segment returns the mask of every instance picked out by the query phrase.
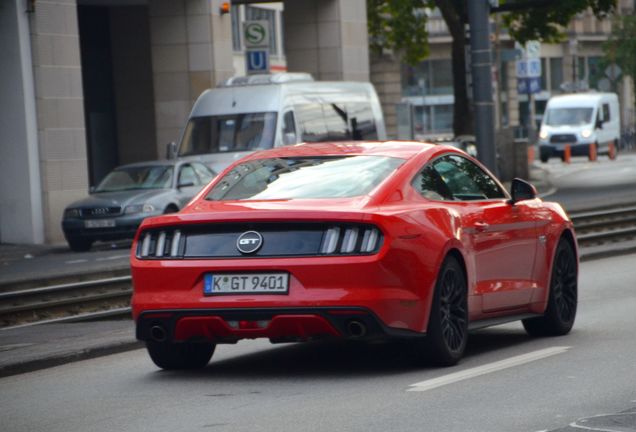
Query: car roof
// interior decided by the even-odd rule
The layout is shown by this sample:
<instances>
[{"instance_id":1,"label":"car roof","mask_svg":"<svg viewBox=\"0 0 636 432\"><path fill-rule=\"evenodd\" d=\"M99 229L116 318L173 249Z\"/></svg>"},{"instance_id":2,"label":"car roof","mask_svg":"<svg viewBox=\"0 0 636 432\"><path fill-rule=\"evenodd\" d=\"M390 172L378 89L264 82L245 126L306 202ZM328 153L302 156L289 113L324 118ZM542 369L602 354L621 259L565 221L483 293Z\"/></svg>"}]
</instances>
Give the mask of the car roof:
<instances>
[{"instance_id":1,"label":"car roof","mask_svg":"<svg viewBox=\"0 0 636 432\"><path fill-rule=\"evenodd\" d=\"M256 152L246 157L247 160L283 157L324 156L342 156L363 155L384 156L405 159L409 159L416 155L428 150L437 146L435 144L409 141L388 141L384 142L374 141L345 141L343 142L306 143L290 146L280 147L273 149Z\"/></svg>"}]
</instances>

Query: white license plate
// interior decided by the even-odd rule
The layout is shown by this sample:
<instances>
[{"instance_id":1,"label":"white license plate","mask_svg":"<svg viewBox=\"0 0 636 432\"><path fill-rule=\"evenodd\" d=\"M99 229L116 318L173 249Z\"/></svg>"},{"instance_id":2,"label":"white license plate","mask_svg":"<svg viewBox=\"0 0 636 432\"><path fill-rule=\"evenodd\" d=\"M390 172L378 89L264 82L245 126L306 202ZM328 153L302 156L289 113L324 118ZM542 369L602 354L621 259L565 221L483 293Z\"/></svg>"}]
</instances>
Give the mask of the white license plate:
<instances>
[{"instance_id":1,"label":"white license plate","mask_svg":"<svg viewBox=\"0 0 636 432\"><path fill-rule=\"evenodd\" d=\"M86 220L85 223L85 228L100 228L115 227L115 220L113 219L97 219L93 220Z\"/></svg>"},{"instance_id":2,"label":"white license plate","mask_svg":"<svg viewBox=\"0 0 636 432\"><path fill-rule=\"evenodd\" d=\"M288 293L289 277L288 273L261 273L227 274L216 274L208 273L204 275L204 294L208 295L221 294L251 294L255 293L262 294L284 294Z\"/></svg>"}]
</instances>

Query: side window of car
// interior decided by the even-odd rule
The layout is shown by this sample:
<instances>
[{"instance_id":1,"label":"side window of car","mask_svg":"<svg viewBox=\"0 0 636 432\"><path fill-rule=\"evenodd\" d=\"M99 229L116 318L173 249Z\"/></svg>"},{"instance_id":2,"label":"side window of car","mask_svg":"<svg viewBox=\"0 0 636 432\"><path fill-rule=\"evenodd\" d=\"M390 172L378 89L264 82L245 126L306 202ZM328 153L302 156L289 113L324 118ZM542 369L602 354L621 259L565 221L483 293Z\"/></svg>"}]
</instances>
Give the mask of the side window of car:
<instances>
[{"instance_id":1,"label":"side window of car","mask_svg":"<svg viewBox=\"0 0 636 432\"><path fill-rule=\"evenodd\" d=\"M288 145L295 144L297 140L295 121L294 120L294 115L293 111L288 111L284 113L283 122L283 127L282 131L283 135L283 144Z\"/></svg>"},{"instance_id":2,"label":"side window of car","mask_svg":"<svg viewBox=\"0 0 636 432\"><path fill-rule=\"evenodd\" d=\"M609 104L604 104L602 105L603 113L603 121L606 122L610 121L610 113Z\"/></svg>"},{"instance_id":3,"label":"side window of car","mask_svg":"<svg viewBox=\"0 0 636 432\"><path fill-rule=\"evenodd\" d=\"M179 175L179 185L186 184L190 183L194 185L200 185L200 181L196 175L194 169L189 165L185 165L181 167Z\"/></svg>"},{"instance_id":4,"label":"side window of car","mask_svg":"<svg viewBox=\"0 0 636 432\"><path fill-rule=\"evenodd\" d=\"M211 170L202 164L198 163L192 163L192 167L193 167L202 184L206 184L210 182L210 181L214 176L214 175Z\"/></svg>"},{"instance_id":5,"label":"side window of car","mask_svg":"<svg viewBox=\"0 0 636 432\"><path fill-rule=\"evenodd\" d=\"M427 166L418 173L413 180L412 185L420 194L426 198L434 200L453 200L452 194L436 170L430 166Z\"/></svg>"},{"instance_id":6,"label":"side window of car","mask_svg":"<svg viewBox=\"0 0 636 432\"><path fill-rule=\"evenodd\" d=\"M438 159L433 164L433 169L437 172L452 194L453 199L460 200L476 200L505 198L506 196L502 189L498 186L494 179L485 172L477 165L463 157L455 155L449 155Z\"/></svg>"}]
</instances>

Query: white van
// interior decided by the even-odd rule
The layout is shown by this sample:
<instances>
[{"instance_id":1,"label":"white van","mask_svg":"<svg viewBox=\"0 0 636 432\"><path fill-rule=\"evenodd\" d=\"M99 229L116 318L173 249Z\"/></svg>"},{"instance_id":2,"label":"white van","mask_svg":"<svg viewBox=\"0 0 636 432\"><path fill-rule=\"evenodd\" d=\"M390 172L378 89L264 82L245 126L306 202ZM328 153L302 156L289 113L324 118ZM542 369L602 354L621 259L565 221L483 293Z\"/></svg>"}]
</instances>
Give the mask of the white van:
<instances>
[{"instance_id":1,"label":"white van","mask_svg":"<svg viewBox=\"0 0 636 432\"><path fill-rule=\"evenodd\" d=\"M615 157L619 142L620 132L620 116L618 98L615 93L582 93L557 96L550 98L545 110L539 135L539 154L542 162L547 162L551 156L560 156L563 160L565 146L569 144L572 156L590 156L590 145L595 145L598 154L606 154ZM610 142L614 144L614 152L610 154L609 147Z\"/></svg>"},{"instance_id":2,"label":"white van","mask_svg":"<svg viewBox=\"0 0 636 432\"><path fill-rule=\"evenodd\" d=\"M268 75L256 75L228 79L217 88L207 90L195 102L179 146L177 156L181 158L195 158L205 163L218 173L235 160L253 151L304 142L340 141L347 140L386 140L386 133L380 103L371 83L355 82L315 82L309 73L280 73Z\"/></svg>"}]
</instances>

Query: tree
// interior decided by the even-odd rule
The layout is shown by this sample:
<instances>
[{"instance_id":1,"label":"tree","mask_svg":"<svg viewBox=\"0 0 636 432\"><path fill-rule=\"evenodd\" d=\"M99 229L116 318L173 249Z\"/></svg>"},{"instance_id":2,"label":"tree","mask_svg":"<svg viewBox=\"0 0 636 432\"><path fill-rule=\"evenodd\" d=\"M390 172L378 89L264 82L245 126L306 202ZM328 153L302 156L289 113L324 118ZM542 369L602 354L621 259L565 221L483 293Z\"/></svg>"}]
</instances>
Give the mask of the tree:
<instances>
[{"instance_id":1,"label":"tree","mask_svg":"<svg viewBox=\"0 0 636 432\"><path fill-rule=\"evenodd\" d=\"M402 53L406 62L412 66L425 59L428 54L428 48L417 47L416 41L427 43L425 14L420 13L426 8L435 7L439 9L452 37L451 53L454 88L454 98L453 127L455 135L472 134L474 129L472 111L469 103L465 71L466 67L465 48L467 41L465 29L468 22L467 9L467 2L477 0L367 0L369 31L372 51L377 52L383 48L393 49ZM618 0L511 0L503 1L499 11L505 13L503 20L513 38L522 43L532 39L547 42L556 42L564 38L563 29L577 13L591 8L597 17L602 18L613 11Z\"/></svg>"},{"instance_id":2,"label":"tree","mask_svg":"<svg viewBox=\"0 0 636 432\"><path fill-rule=\"evenodd\" d=\"M614 19L612 33L609 39L603 45L604 56L602 66L603 71L608 66L615 64L621 69L623 75L631 77L633 82L636 82L636 16L632 15L624 15ZM636 86L632 86L635 104L636 109Z\"/></svg>"}]
</instances>

